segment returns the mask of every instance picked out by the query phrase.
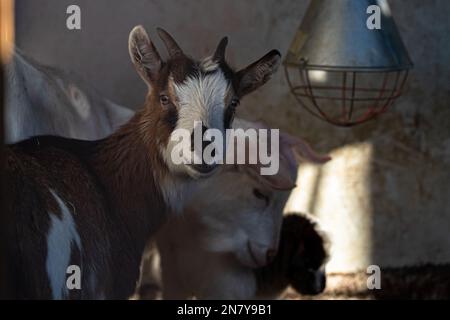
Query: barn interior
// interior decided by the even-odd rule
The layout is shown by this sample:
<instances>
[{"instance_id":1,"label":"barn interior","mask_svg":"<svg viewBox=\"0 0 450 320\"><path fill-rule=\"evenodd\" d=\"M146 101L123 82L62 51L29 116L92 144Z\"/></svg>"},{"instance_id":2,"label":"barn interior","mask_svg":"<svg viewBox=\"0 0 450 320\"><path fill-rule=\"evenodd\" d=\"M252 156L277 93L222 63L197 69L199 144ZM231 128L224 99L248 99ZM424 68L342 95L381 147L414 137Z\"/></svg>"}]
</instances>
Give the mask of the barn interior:
<instances>
[{"instance_id":1,"label":"barn interior","mask_svg":"<svg viewBox=\"0 0 450 320\"><path fill-rule=\"evenodd\" d=\"M325 291L317 296L302 296L290 289L283 295L284 299L441 299L450 297L450 87L450 43L447 38L450 31L450 2L443 0L389 0L390 10L401 38L414 66L410 71L402 95L383 113L369 121L349 127L336 126L311 115L301 106L292 93L282 66L265 87L242 100L237 116L249 120L264 121L272 128L278 128L308 141L317 150L333 158L322 167L306 163L299 166L297 184L285 208L285 212L303 212L315 217L329 237L330 247L329 260L326 266L327 284ZM188 53L196 57L210 54L221 37L227 35L230 41L226 59L234 66L243 66L275 47L285 58L310 4L309 0L262 0L258 1L218 0L182 1L152 0L115 1L107 0L15 0L15 44L22 52L42 64L52 66L80 76L103 96L118 104L136 111L146 93L146 87L130 65L127 45L129 32L136 24L144 25L152 38L157 38L155 28L160 26L170 31ZM75 3L81 10L81 29L71 30L66 27L68 16L66 9ZM378 271L382 285L371 285Z\"/></svg>"}]
</instances>

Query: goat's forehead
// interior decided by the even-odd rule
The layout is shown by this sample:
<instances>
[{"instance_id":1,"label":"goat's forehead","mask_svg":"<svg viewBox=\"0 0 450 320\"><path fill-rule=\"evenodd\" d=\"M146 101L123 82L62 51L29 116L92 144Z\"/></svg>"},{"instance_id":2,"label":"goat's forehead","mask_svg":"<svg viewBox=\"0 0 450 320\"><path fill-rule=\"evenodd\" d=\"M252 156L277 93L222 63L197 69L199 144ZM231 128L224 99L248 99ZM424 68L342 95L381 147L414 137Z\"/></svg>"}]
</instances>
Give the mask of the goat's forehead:
<instances>
[{"instance_id":1,"label":"goat's forehead","mask_svg":"<svg viewBox=\"0 0 450 320\"><path fill-rule=\"evenodd\" d=\"M223 79L222 83L229 85L232 81L234 73L232 71L225 62L219 63L215 61L210 57L208 57L200 61L198 61L188 58L178 59L169 61L167 65L166 81L172 80L176 86L186 84L187 81L192 81L217 78Z\"/></svg>"}]
</instances>

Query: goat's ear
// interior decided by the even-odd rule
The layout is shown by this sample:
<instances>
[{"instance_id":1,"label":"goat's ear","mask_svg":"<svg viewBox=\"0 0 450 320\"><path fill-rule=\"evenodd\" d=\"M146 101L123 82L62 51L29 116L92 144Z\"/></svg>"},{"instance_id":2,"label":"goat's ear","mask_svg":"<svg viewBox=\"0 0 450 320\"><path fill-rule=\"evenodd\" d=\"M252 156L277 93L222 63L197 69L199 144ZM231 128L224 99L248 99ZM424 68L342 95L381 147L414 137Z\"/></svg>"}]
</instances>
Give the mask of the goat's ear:
<instances>
[{"instance_id":1,"label":"goat's ear","mask_svg":"<svg viewBox=\"0 0 450 320\"><path fill-rule=\"evenodd\" d=\"M237 73L238 87L238 95L241 97L252 92L267 82L270 78L277 70L280 64L281 58L280 52L276 50L272 50L262 58Z\"/></svg>"},{"instance_id":2,"label":"goat's ear","mask_svg":"<svg viewBox=\"0 0 450 320\"><path fill-rule=\"evenodd\" d=\"M269 175L261 175L260 177L263 182L264 183L268 186L276 190L282 190L287 191L292 189L296 187L296 182L293 178L292 174L286 166L280 166L279 170L276 174L271 176Z\"/></svg>"},{"instance_id":3,"label":"goat's ear","mask_svg":"<svg viewBox=\"0 0 450 320\"><path fill-rule=\"evenodd\" d=\"M148 85L152 85L157 78L162 66L162 61L158 52L153 44L150 40L146 31L142 26L136 26L131 32L129 38L129 51L131 59L137 71L142 78Z\"/></svg>"},{"instance_id":4,"label":"goat's ear","mask_svg":"<svg viewBox=\"0 0 450 320\"><path fill-rule=\"evenodd\" d=\"M225 54L226 48L228 44L228 37L223 37L225 38L222 38L216 49L216 50L213 56L213 60L219 62L225 61Z\"/></svg>"},{"instance_id":5,"label":"goat's ear","mask_svg":"<svg viewBox=\"0 0 450 320\"><path fill-rule=\"evenodd\" d=\"M317 153L306 141L298 137L295 137L284 132L280 132L280 149L283 148L283 149L290 148L294 153L296 155L303 160L316 164L323 164L331 160L331 157L327 155Z\"/></svg>"},{"instance_id":6,"label":"goat's ear","mask_svg":"<svg viewBox=\"0 0 450 320\"><path fill-rule=\"evenodd\" d=\"M260 170L262 166L258 164L250 164L238 165L238 168L257 179L261 184L270 189L286 191L290 190L296 187L296 181L295 181L292 173L287 166L282 165L282 161L280 161L280 166L278 172L274 175L261 175Z\"/></svg>"}]
</instances>

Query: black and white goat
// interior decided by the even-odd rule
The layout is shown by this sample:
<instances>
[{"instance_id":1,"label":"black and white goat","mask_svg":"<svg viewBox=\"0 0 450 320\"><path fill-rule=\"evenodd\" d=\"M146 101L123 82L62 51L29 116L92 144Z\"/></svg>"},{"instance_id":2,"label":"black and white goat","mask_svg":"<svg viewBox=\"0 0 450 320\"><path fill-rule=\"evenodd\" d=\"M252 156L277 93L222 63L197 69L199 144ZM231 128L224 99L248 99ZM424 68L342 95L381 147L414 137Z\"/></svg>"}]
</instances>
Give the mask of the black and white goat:
<instances>
[{"instance_id":1,"label":"black and white goat","mask_svg":"<svg viewBox=\"0 0 450 320\"><path fill-rule=\"evenodd\" d=\"M38 135L56 135L71 138L92 140L104 138L132 117L134 111L116 104L102 97L91 87L87 85L76 76L55 68L42 65L25 56L20 50L16 48L12 60L6 65L5 76L5 133L6 143L14 143Z\"/></svg>"},{"instance_id":2,"label":"black and white goat","mask_svg":"<svg viewBox=\"0 0 450 320\"><path fill-rule=\"evenodd\" d=\"M302 140L280 132L280 169L275 176L258 175L258 165L224 166L218 174L199 183L182 216L172 218L157 235L157 244L161 262L163 297L167 299L184 299L194 296L199 299L251 299L263 294L268 296L271 292L265 287L259 293L258 273L267 287L278 293L280 283L284 284L284 279L267 268L259 270L274 259L279 267L278 249L284 208L289 195L289 190L280 190L280 186L295 186L297 171L297 163L293 149L298 151L304 159L317 163L325 163L330 158L317 155ZM316 253L315 243L303 241L307 247L306 255L300 257L301 263L308 264L307 260ZM262 127L258 124L236 119L233 127L245 129ZM143 289L147 283L159 283L157 279L143 279ZM286 258L283 243L280 253L284 263ZM297 237L306 239L308 235L300 233ZM317 243L319 251L322 243Z\"/></svg>"},{"instance_id":3,"label":"black and white goat","mask_svg":"<svg viewBox=\"0 0 450 320\"><path fill-rule=\"evenodd\" d=\"M136 27L130 34L130 54L137 71L150 87L144 107L114 134L98 141L83 141L47 136L36 137L7 147L5 176L8 187L5 197L8 201L5 214L10 223L7 227L7 259L0 262L8 264L12 273L9 290L11 298L64 298L127 298L132 294L139 275L139 266L145 244L165 220L169 211L179 211L190 183L193 179L211 176L219 166L212 164L196 166L173 163L170 155L174 145L170 138L175 129L182 128L193 131L195 121L201 121L208 128L215 128L222 132L231 125L239 99L264 84L279 65L281 55L275 50L239 72L234 72L224 60L227 39L223 39L212 57L199 62L187 57L169 34L159 28L158 33L168 49L170 59L164 63L142 27ZM81 268L81 290L69 290L66 284L67 268L73 264Z\"/></svg>"},{"instance_id":4,"label":"black and white goat","mask_svg":"<svg viewBox=\"0 0 450 320\"><path fill-rule=\"evenodd\" d=\"M269 264L254 271L256 277L258 298L264 299L278 297L290 286L302 295L315 295L323 292L326 285L325 265L328 258L328 251L329 241L327 236L320 228L316 221L306 214L300 213L288 213L284 217L281 229L280 243L276 256Z\"/></svg>"}]
</instances>

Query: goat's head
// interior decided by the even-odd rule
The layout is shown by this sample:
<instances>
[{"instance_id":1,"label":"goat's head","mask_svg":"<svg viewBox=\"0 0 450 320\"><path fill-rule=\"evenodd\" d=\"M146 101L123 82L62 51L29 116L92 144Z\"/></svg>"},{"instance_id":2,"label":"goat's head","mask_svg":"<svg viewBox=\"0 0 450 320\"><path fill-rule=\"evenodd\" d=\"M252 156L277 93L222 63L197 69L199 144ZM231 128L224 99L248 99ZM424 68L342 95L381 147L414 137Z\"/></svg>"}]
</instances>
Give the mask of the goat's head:
<instances>
[{"instance_id":1,"label":"goat's head","mask_svg":"<svg viewBox=\"0 0 450 320\"><path fill-rule=\"evenodd\" d=\"M283 207L288 198L289 192L276 190L268 183L262 183L239 169L228 168L208 179L198 190L190 203L195 211L201 224L205 228L198 228L203 231L200 235L204 247L207 251L233 254L241 264L251 267L263 266L275 255L278 245L282 216Z\"/></svg>"},{"instance_id":2,"label":"goat's head","mask_svg":"<svg viewBox=\"0 0 450 320\"><path fill-rule=\"evenodd\" d=\"M284 218L282 230L282 241L284 246L291 247L292 250L288 250L292 256L291 256L284 261L291 261L287 267L287 276L292 287L301 294L312 295L321 293L325 289L326 283L325 266L328 256L328 240L325 234L318 229L317 223L304 215L296 214L289 214Z\"/></svg>"},{"instance_id":3,"label":"goat's head","mask_svg":"<svg viewBox=\"0 0 450 320\"><path fill-rule=\"evenodd\" d=\"M235 112L241 98L264 84L276 70L279 65L281 56L279 52L274 49L256 62L237 72L233 71L225 61L225 50L228 42L227 38L223 38L212 56L200 61L194 60L186 55L172 37L164 30L158 28L158 34L166 46L169 56L168 61L163 61L143 27L139 26L134 28L130 35L129 46L131 58L139 74L149 86L149 91L146 108L151 109L152 115L157 115L158 119L154 122L158 129L157 135L159 147L162 157L170 170L175 173L186 174L195 178L210 175L217 167L217 163L207 164L202 159L201 164L181 164L174 162L171 156L175 146L180 142L172 138L176 129L182 129L190 134L189 138L194 137L194 127L200 125L202 134L206 129L217 129L225 136L224 131L231 126ZM207 147L210 143L202 143L202 150ZM192 140L188 138L190 147Z\"/></svg>"},{"instance_id":4,"label":"goat's head","mask_svg":"<svg viewBox=\"0 0 450 320\"><path fill-rule=\"evenodd\" d=\"M278 173L272 176L260 175L259 165L248 165L224 166L221 172L205 181L199 185L191 202L190 209L198 213L198 220L206 227L199 230L205 230L206 234L201 235L205 248L212 252L232 253L241 264L251 267L256 267L265 265L273 259L278 249L279 236L283 217L283 209L287 201L290 191L295 185L298 163L294 156L295 150L301 155L311 161L322 163L330 158L317 155L309 148L305 151L306 142L283 133L280 136L280 165ZM234 128L248 129L262 127L258 124L236 119Z\"/></svg>"}]
</instances>

